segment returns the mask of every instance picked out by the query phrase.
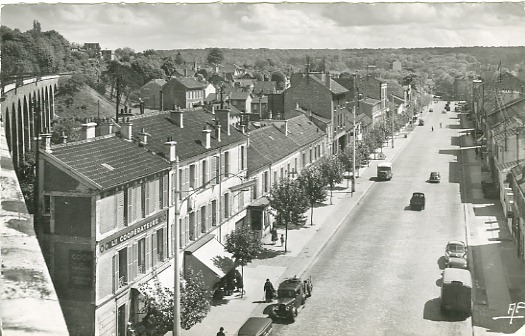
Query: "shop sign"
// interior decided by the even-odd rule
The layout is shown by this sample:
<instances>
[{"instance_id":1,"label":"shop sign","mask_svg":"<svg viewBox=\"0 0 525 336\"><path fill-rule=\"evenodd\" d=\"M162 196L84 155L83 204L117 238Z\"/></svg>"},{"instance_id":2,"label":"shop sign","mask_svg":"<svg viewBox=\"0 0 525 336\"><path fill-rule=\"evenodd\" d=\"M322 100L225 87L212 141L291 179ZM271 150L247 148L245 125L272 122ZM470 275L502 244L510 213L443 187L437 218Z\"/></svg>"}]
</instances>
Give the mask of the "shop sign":
<instances>
[{"instance_id":1,"label":"shop sign","mask_svg":"<svg viewBox=\"0 0 525 336\"><path fill-rule=\"evenodd\" d=\"M93 264L93 254L91 251L75 250L69 250L69 282L71 288L86 289L92 289Z\"/></svg>"},{"instance_id":2,"label":"shop sign","mask_svg":"<svg viewBox=\"0 0 525 336\"><path fill-rule=\"evenodd\" d=\"M112 236L100 242L99 248L101 253L102 253L140 234L166 221L166 213L164 212L159 216L146 222L140 222L135 225Z\"/></svg>"}]
</instances>

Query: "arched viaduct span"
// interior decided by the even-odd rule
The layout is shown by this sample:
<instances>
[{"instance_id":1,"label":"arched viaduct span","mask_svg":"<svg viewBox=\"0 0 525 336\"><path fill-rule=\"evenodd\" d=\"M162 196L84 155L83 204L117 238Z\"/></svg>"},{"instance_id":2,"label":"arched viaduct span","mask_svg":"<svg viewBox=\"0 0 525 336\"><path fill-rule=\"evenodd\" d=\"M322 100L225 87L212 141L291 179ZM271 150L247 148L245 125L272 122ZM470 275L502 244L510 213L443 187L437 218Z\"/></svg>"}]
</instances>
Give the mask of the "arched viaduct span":
<instances>
[{"instance_id":1,"label":"arched viaduct span","mask_svg":"<svg viewBox=\"0 0 525 336\"><path fill-rule=\"evenodd\" d=\"M4 124L6 139L13 162L15 167L18 167L25 154L33 149L34 145L33 139L40 133L45 133L50 132L51 123L54 113L54 95L58 89L59 74L41 77L26 79L19 83L8 84L2 87L1 117Z\"/></svg>"}]
</instances>

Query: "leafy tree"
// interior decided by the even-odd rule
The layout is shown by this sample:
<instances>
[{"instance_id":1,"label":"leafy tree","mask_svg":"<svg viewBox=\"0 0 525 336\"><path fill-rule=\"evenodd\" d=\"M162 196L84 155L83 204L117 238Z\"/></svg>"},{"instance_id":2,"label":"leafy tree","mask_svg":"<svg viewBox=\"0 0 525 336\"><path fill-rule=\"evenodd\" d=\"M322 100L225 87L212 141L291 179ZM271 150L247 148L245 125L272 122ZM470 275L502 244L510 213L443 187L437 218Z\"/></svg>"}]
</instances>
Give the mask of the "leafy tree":
<instances>
[{"instance_id":1,"label":"leafy tree","mask_svg":"<svg viewBox=\"0 0 525 336\"><path fill-rule=\"evenodd\" d=\"M175 62L177 65L181 65L185 63L185 61L180 52L177 52L177 54L175 58Z\"/></svg>"},{"instance_id":2,"label":"leafy tree","mask_svg":"<svg viewBox=\"0 0 525 336\"><path fill-rule=\"evenodd\" d=\"M224 55L222 50L218 48L213 48L209 50L207 58L207 62L214 65L221 65L224 60Z\"/></svg>"},{"instance_id":3,"label":"leafy tree","mask_svg":"<svg viewBox=\"0 0 525 336\"><path fill-rule=\"evenodd\" d=\"M261 72L258 72L254 73L254 78L261 82L264 81L264 77L262 73Z\"/></svg>"},{"instance_id":4,"label":"leafy tree","mask_svg":"<svg viewBox=\"0 0 525 336\"><path fill-rule=\"evenodd\" d=\"M313 225L313 212L315 204L320 203L326 200L326 193L324 180L319 169L312 167L302 171L298 179L300 185L303 189L305 196L310 204L311 214L311 225Z\"/></svg>"},{"instance_id":5,"label":"leafy tree","mask_svg":"<svg viewBox=\"0 0 525 336\"><path fill-rule=\"evenodd\" d=\"M165 58L161 67L165 74L168 78L171 78L176 69L175 63L173 59L170 57L166 58Z\"/></svg>"},{"instance_id":6,"label":"leafy tree","mask_svg":"<svg viewBox=\"0 0 525 336\"><path fill-rule=\"evenodd\" d=\"M320 165L320 170L324 180L326 184L330 185L330 204L332 204L333 190L336 184L341 183L343 179L343 168L340 162L337 158L333 157L332 158L323 160Z\"/></svg>"},{"instance_id":7,"label":"leafy tree","mask_svg":"<svg viewBox=\"0 0 525 336\"><path fill-rule=\"evenodd\" d=\"M128 47L123 47L125 48L119 48L115 49L114 53L117 58L120 62L129 63L133 60L132 59L135 55L135 51L132 49Z\"/></svg>"},{"instance_id":8,"label":"leafy tree","mask_svg":"<svg viewBox=\"0 0 525 336\"><path fill-rule=\"evenodd\" d=\"M261 252L262 244L258 237L254 233L243 226L227 235L225 250L232 254L236 266L241 266L241 275L243 278L243 268L255 258ZM241 298L243 294L241 293Z\"/></svg>"},{"instance_id":9,"label":"leafy tree","mask_svg":"<svg viewBox=\"0 0 525 336\"><path fill-rule=\"evenodd\" d=\"M205 80L209 80L207 79L211 76L210 75L206 69L199 69L196 73L197 75L200 74L204 77Z\"/></svg>"},{"instance_id":10,"label":"leafy tree","mask_svg":"<svg viewBox=\"0 0 525 336\"><path fill-rule=\"evenodd\" d=\"M284 89L284 86L286 81L286 77L281 71L277 70L278 71L274 71L271 76L271 81L275 81L278 89Z\"/></svg>"},{"instance_id":11,"label":"leafy tree","mask_svg":"<svg viewBox=\"0 0 525 336\"><path fill-rule=\"evenodd\" d=\"M174 294L172 289L162 286L156 277L152 285L145 283L140 286L140 290L143 295L140 299L145 315L141 321L132 326L136 336L163 336L169 331L173 331L173 316ZM184 330L188 330L196 324L201 322L206 316L210 309L210 293L205 287L202 272L196 273L190 268L184 281L181 281L180 290L181 326Z\"/></svg>"},{"instance_id":12,"label":"leafy tree","mask_svg":"<svg viewBox=\"0 0 525 336\"><path fill-rule=\"evenodd\" d=\"M297 180L292 180L288 178L283 178L278 183L274 184L270 192L269 200L269 204L273 212L281 223L284 222L286 236L285 239L285 253L287 250L287 237L288 225L289 223L299 225L305 224L306 218L303 213L309 208L308 201L304 194L303 188L299 184Z\"/></svg>"}]
</instances>

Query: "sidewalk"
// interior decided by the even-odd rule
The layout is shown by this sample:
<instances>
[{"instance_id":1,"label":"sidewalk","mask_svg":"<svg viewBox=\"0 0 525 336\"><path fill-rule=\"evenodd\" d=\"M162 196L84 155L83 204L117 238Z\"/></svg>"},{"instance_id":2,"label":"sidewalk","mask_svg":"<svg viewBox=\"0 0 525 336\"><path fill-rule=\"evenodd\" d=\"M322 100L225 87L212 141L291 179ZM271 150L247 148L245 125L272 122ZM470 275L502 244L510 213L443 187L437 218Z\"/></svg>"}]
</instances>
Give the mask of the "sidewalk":
<instances>
[{"instance_id":1,"label":"sidewalk","mask_svg":"<svg viewBox=\"0 0 525 336\"><path fill-rule=\"evenodd\" d=\"M182 330L182 336L198 336L215 335L222 325L227 335L234 335L246 320L251 316L266 316L264 309L269 305L263 301L263 287L265 280L269 279L276 287L283 279L294 276L302 277L329 241L343 223L352 210L366 194L374 182L369 179L376 176L376 167L379 160L371 160L369 167L360 169L355 185L355 192L351 193L351 185L345 181L334 188L333 193L332 204L330 204L330 193L324 204L314 209L313 218L313 225L310 225L310 210L308 210L306 224L299 228L288 228L287 253L280 245L280 240L276 245L272 245L270 235L263 238L264 250L262 256L244 268L244 282L246 293L241 299L240 293L235 293L218 304L214 305L202 323L196 325L189 330ZM396 135L394 141L394 148L391 148L391 141L382 151L387 160L393 162L400 151L411 139L413 126L409 126L409 130L403 130ZM285 233L283 229L278 231L279 236Z\"/></svg>"},{"instance_id":2,"label":"sidewalk","mask_svg":"<svg viewBox=\"0 0 525 336\"><path fill-rule=\"evenodd\" d=\"M476 157L474 149L474 139L469 135L463 135L461 160L464 180L462 194L465 213L466 229L466 237L469 248L470 269L474 278L473 315L473 334L478 336L489 335L525 335L525 328L521 328L525 322L525 309L515 313L515 317L510 324L509 304L514 303L525 302L525 266L517 257L516 246L500 204L499 200L489 200L484 198L481 186L482 175L481 170L481 160ZM461 114L461 125L465 128L472 128L474 122L467 120L466 116ZM493 317L507 317L495 319Z\"/></svg>"}]
</instances>

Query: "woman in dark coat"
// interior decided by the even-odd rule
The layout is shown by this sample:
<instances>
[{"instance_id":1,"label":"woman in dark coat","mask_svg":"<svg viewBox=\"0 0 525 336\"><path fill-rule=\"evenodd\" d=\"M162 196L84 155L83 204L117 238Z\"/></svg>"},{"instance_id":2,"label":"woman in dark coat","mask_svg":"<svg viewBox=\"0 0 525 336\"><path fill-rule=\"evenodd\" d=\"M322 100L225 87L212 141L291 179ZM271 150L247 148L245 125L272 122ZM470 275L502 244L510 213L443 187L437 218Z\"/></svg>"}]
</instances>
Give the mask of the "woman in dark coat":
<instances>
[{"instance_id":1,"label":"woman in dark coat","mask_svg":"<svg viewBox=\"0 0 525 336\"><path fill-rule=\"evenodd\" d=\"M264 285L265 298L266 302L271 302L273 299L273 297L275 290L272 283L271 283L269 279L266 279L266 281Z\"/></svg>"}]
</instances>

